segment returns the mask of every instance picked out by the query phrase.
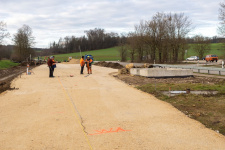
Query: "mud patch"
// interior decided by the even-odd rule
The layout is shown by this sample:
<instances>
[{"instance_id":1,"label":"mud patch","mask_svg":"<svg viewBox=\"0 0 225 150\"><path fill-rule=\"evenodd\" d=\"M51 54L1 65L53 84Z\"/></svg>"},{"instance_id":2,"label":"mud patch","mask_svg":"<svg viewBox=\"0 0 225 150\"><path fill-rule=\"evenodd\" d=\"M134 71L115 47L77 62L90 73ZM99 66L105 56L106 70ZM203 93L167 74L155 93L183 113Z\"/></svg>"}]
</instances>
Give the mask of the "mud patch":
<instances>
[{"instance_id":1,"label":"mud patch","mask_svg":"<svg viewBox=\"0 0 225 150\"><path fill-rule=\"evenodd\" d=\"M119 74L115 77L131 85L135 85L135 86L147 84L164 83L188 83L193 84L198 83L212 85L219 83L225 82L224 81L224 79L216 78L206 77L194 76L196 77L179 78L148 78L140 76L134 76L126 74Z\"/></svg>"},{"instance_id":2,"label":"mud patch","mask_svg":"<svg viewBox=\"0 0 225 150\"><path fill-rule=\"evenodd\" d=\"M101 61L103 62L98 62L93 64L99 66L104 67L108 67L116 69L121 69L125 67L121 65L122 64L109 62Z\"/></svg>"},{"instance_id":3,"label":"mud patch","mask_svg":"<svg viewBox=\"0 0 225 150\"><path fill-rule=\"evenodd\" d=\"M10 85L11 85L11 81L18 76L23 73L26 72L26 68L28 67L25 66L16 66L11 68L5 69L0 70L0 93L1 93L7 90L17 90L17 88L15 87L11 88ZM32 69L36 66L32 66L30 68Z\"/></svg>"}]
</instances>

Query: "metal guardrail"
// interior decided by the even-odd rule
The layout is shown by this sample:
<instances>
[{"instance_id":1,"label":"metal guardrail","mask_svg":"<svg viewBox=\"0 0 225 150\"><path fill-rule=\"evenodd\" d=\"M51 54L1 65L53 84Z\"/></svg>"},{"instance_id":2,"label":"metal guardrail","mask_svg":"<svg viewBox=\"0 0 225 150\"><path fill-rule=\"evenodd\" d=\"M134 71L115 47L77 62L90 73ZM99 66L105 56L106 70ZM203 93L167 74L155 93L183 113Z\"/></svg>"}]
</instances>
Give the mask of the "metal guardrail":
<instances>
[{"instance_id":1,"label":"metal guardrail","mask_svg":"<svg viewBox=\"0 0 225 150\"><path fill-rule=\"evenodd\" d=\"M225 75L225 69L221 68L204 67L189 66L179 65L173 65L157 64L153 64L154 67L158 67L169 68L173 68L188 69L192 69L194 73L195 72L202 73L214 74ZM204 70L203 72L200 70Z\"/></svg>"}]
</instances>

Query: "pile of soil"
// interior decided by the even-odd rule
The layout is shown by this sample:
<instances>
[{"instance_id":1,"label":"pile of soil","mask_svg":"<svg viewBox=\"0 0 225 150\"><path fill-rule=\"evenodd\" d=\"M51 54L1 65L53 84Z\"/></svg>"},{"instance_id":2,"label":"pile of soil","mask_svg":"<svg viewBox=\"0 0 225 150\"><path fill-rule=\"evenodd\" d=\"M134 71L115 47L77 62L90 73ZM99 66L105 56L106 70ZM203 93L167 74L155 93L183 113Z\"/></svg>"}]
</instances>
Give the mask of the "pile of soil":
<instances>
[{"instance_id":1,"label":"pile of soil","mask_svg":"<svg viewBox=\"0 0 225 150\"><path fill-rule=\"evenodd\" d=\"M13 90L16 88L10 88L11 82L14 78L23 73L26 72L27 66L20 65L22 66L15 66L11 68L5 69L0 70L0 93L1 93L7 90ZM30 69L34 68L36 66L31 66Z\"/></svg>"},{"instance_id":2,"label":"pile of soil","mask_svg":"<svg viewBox=\"0 0 225 150\"><path fill-rule=\"evenodd\" d=\"M104 67L108 67L116 69L121 69L125 67L121 65L122 64L109 62L108 63L104 61L102 62L98 62L93 65L95 65Z\"/></svg>"},{"instance_id":3,"label":"pile of soil","mask_svg":"<svg viewBox=\"0 0 225 150\"><path fill-rule=\"evenodd\" d=\"M130 69L128 68L123 68L118 70L118 74L130 74Z\"/></svg>"}]
</instances>

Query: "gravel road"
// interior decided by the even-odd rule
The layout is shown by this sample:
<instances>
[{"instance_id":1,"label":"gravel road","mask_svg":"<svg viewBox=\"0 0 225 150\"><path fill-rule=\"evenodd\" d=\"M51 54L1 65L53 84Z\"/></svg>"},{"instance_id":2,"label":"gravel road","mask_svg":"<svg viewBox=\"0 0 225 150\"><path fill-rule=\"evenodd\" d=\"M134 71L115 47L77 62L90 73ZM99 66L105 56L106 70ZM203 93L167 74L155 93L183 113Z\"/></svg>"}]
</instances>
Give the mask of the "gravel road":
<instances>
[{"instance_id":1,"label":"gravel road","mask_svg":"<svg viewBox=\"0 0 225 150\"><path fill-rule=\"evenodd\" d=\"M189 118L169 104L159 100L153 96L140 91L116 79L111 74L118 71L115 69L93 66L93 74L88 76L86 70L84 75L79 74L80 65L70 64L58 64L54 74L56 78L48 78L48 68L44 65L37 67L32 71L36 74L28 75L23 74L20 78L16 78L11 85L19 90L6 91L0 95L0 149L15 150L38 150L42 149L49 150L67 150L65 149L86 150L90 149L97 150L151 150L149 149L166 150L221 150L225 149L225 136L206 128L198 122Z\"/></svg>"}]
</instances>

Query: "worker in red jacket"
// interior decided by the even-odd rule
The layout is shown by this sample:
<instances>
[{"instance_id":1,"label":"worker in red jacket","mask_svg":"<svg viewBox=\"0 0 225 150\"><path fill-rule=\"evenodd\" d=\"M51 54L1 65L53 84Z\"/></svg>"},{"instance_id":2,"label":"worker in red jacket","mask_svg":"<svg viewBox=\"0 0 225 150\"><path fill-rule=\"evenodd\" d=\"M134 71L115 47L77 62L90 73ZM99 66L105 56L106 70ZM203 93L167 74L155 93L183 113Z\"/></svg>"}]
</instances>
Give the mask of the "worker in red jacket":
<instances>
[{"instance_id":1,"label":"worker in red jacket","mask_svg":"<svg viewBox=\"0 0 225 150\"><path fill-rule=\"evenodd\" d=\"M49 71L49 75L50 79L52 77L54 77L53 74L53 59L52 61L53 57L50 57L48 60L47 65L48 63Z\"/></svg>"},{"instance_id":2,"label":"worker in red jacket","mask_svg":"<svg viewBox=\"0 0 225 150\"><path fill-rule=\"evenodd\" d=\"M80 60L81 71L80 74L83 74L83 70L85 65L84 56L82 56L82 58Z\"/></svg>"}]
</instances>

